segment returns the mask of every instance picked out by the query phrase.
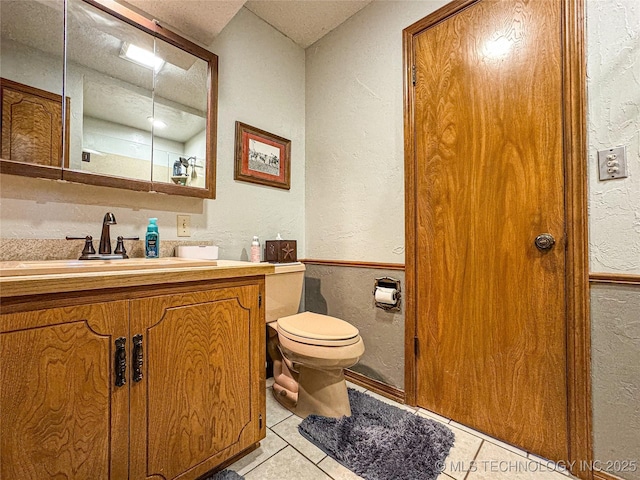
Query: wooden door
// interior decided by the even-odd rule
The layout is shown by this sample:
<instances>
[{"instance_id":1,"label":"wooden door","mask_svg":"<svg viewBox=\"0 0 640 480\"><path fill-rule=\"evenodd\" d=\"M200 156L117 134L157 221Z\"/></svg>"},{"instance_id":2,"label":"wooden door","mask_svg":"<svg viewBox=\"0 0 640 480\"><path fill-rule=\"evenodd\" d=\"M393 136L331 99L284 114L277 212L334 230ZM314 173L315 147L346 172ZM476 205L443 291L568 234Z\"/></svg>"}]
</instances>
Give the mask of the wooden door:
<instances>
[{"instance_id":1,"label":"wooden door","mask_svg":"<svg viewBox=\"0 0 640 480\"><path fill-rule=\"evenodd\" d=\"M52 93L5 79L0 79L0 97L2 101L2 114L0 148L2 158L15 161L50 166L62 167L63 131L62 97ZM68 144L69 129L68 114L67 114L66 129L66 137ZM69 98L67 98L67 113L70 105ZM65 156L68 164L68 152Z\"/></svg>"},{"instance_id":2,"label":"wooden door","mask_svg":"<svg viewBox=\"0 0 640 480\"><path fill-rule=\"evenodd\" d=\"M264 325L258 304L259 284L216 289L155 297L132 301L131 326L132 337L141 333L144 354L143 379L132 385L131 402L131 480L154 478L175 479L194 479L263 438L266 432L264 424L264 388L259 387L264 384Z\"/></svg>"},{"instance_id":3,"label":"wooden door","mask_svg":"<svg viewBox=\"0 0 640 480\"><path fill-rule=\"evenodd\" d=\"M58 478L83 480L90 479L125 479L128 474L128 385L115 387L114 367L115 339L127 336L126 302L111 302L66 308L58 308L0 315L0 479L33 479Z\"/></svg>"},{"instance_id":4,"label":"wooden door","mask_svg":"<svg viewBox=\"0 0 640 480\"><path fill-rule=\"evenodd\" d=\"M420 344L416 358L416 392L419 405L547 458L568 459L565 291L565 250L563 148L561 1L482 0L413 36L415 71L414 95L416 276L416 333ZM533 244L538 234L551 233L556 243L550 250L540 250Z\"/></svg>"}]
</instances>

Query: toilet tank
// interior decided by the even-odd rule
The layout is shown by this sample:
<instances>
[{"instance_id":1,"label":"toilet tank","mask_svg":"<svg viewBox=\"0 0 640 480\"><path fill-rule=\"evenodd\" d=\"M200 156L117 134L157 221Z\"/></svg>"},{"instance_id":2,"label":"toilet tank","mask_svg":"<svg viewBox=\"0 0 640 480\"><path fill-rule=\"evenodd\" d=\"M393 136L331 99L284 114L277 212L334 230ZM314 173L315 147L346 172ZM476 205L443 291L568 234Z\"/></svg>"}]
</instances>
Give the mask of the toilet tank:
<instances>
[{"instance_id":1,"label":"toilet tank","mask_svg":"<svg viewBox=\"0 0 640 480\"><path fill-rule=\"evenodd\" d=\"M303 285L305 268L304 264L298 262L289 264L275 264L275 273L265 275L265 286L266 294L265 311L266 322L272 322L282 317L297 314L299 308Z\"/></svg>"}]
</instances>

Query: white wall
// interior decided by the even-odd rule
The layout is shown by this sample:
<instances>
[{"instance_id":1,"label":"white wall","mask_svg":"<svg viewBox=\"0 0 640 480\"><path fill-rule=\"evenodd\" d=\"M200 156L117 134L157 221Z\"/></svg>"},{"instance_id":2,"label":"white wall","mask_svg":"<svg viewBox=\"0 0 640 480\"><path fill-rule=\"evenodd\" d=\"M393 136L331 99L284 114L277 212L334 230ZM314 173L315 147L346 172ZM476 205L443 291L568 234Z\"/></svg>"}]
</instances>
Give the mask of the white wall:
<instances>
[{"instance_id":1,"label":"white wall","mask_svg":"<svg viewBox=\"0 0 640 480\"><path fill-rule=\"evenodd\" d=\"M590 263L591 271L640 274L640 3L636 0L621 0L617 1L587 0L588 131L589 145L589 187ZM620 145L627 145L628 169L629 178L600 182L597 173L597 151Z\"/></svg>"},{"instance_id":2,"label":"white wall","mask_svg":"<svg viewBox=\"0 0 640 480\"><path fill-rule=\"evenodd\" d=\"M172 167L174 162L180 157L185 155L185 144L157 136L153 137L153 157L152 153L152 136L150 132L119 124L91 117L84 116L82 124L83 128L82 148L101 152L101 154L92 154L88 163L82 161L81 157L75 163L70 159L71 168L79 170L148 181L171 182ZM151 162L153 158L153 173Z\"/></svg>"},{"instance_id":3,"label":"white wall","mask_svg":"<svg viewBox=\"0 0 640 480\"><path fill-rule=\"evenodd\" d=\"M221 246L220 258L241 259L253 235L260 235L261 239L272 238L280 231L285 237L297 239L302 251L304 247L304 164L305 160L304 137L304 51L246 9L242 9L216 39L210 50L219 55L219 103L218 128L217 200L205 200L138 192L5 175L0 176L0 236L7 238L63 238L68 234L99 237L102 217L106 211L113 211L118 221L112 235L144 235L148 217L159 217L161 238L176 239L176 213L192 214L192 240L212 240ZM235 120L241 121L292 140L291 181L292 189L288 191L233 181Z\"/></svg>"},{"instance_id":4,"label":"white wall","mask_svg":"<svg viewBox=\"0 0 640 480\"><path fill-rule=\"evenodd\" d=\"M238 258L244 248L248 249L253 235L259 235L261 241L275 238L278 232L285 238L298 240L298 256L304 256L305 134L304 97L305 72L304 51L244 7L217 38L211 50L220 56L219 65L220 88L218 136L218 200L204 204L210 228L226 253L231 246L231 258ZM284 190L233 180L235 138L235 121L239 121L291 140L291 190Z\"/></svg>"},{"instance_id":5,"label":"white wall","mask_svg":"<svg viewBox=\"0 0 640 480\"><path fill-rule=\"evenodd\" d=\"M202 161L206 151L206 131L204 130L195 135L191 138L185 142L184 153L188 156L197 156L198 161Z\"/></svg>"},{"instance_id":6,"label":"white wall","mask_svg":"<svg viewBox=\"0 0 640 480\"><path fill-rule=\"evenodd\" d=\"M62 51L59 56L42 52L42 51L8 39L4 37L1 42L0 70L2 77L11 80L62 96L63 70ZM65 96L70 99L71 112L68 112L70 129L70 160L72 164L75 159L80 163L80 154L82 147L83 78L77 68L70 68L67 72L67 82Z\"/></svg>"},{"instance_id":7,"label":"white wall","mask_svg":"<svg viewBox=\"0 0 640 480\"><path fill-rule=\"evenodd\" d=\"M59 56L51 54L46 54L39 50L11 40L4 38L0 44L0 64L2 77L17 82L29 85L39 89L54 93L62 96L63 72L62 50Z\"/></svg>"},{"instance_id":8,"label":"white wall","mask_svg":"<svg viewBox=\"0 0 640 480\"><path fill-rule=\"evenodd\" d=\"M404 187L402 30L443 5L446 1L373 2L336 29L307 49L306 62L306 129L307 135L306 252L307 258L404 263Z\"/></svg>"},{"instance_id":9,"label":"white wall","mask_svg":"<svg viewBox=\"0 0 640 480\"><path fill-rule=\"evenodd\" d=\"M152 136L149 132L103 120L85 116L83 122L84 126L83 131L84 140L82 145L86 148L143 160L151 163L151 150ZM153 138L154 151L169 152L179 155L185 155L185 144L157 136ZM160 163L163 159L157 159L154 155L154 163ZM162 163L167 165L166 160Z\"/></svg>"},{"instance_id":10,"label":"white wall","mask_svg":"<svg viewBox=\"0 0 640 480\"><path fill-rule=\"evenodd\" d=\"M203 131L195 135L190 139L185 142L185 148L184 152L187 157L195 156L196 158L197 165L203 165L206 148L206 132L204 129ZM204 186L205 182L204 178L205 170L197 167L196 172L197 177L194 179L192 178L190 185L195 186Z\"/></svg>"}]
</instances>

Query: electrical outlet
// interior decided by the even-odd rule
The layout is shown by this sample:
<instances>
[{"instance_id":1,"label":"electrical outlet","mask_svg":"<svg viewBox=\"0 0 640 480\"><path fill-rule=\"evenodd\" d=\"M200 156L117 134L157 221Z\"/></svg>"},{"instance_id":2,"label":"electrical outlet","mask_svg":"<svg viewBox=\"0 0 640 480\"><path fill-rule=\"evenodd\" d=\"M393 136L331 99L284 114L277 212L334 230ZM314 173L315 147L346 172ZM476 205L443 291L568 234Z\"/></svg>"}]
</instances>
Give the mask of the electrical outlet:
<instances>
[{"instance_id":1,"label":"electrical outlet","mask_svg":"<svg viewBox=\"0 0 640 480\"><path fill-rule=\"evenodd\" d=\"M191 228L190 215L177 215L177 237L191 237Z\"/></svg>"}]
</instances>

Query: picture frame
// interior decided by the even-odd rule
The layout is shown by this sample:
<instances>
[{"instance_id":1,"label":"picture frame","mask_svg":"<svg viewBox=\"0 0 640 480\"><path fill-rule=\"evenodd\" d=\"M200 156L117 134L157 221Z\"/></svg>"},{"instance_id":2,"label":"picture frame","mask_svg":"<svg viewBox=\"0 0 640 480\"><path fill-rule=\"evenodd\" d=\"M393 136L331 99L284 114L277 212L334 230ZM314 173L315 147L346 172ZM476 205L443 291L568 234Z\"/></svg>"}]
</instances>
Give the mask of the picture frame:
<instances>
[{"instance_id":1,"label":"picture frame","mask_svg":"<svg viewBox=\"0 0 640 480\"><path fill-rule=\"evenodd\" d=\"M290 189L290 159L291 141L287 139L270 133L255 127L236 121L235 146L235 158L234 179L236 180L265 185L288 190Z\"/></svg>"}]
</instances>

